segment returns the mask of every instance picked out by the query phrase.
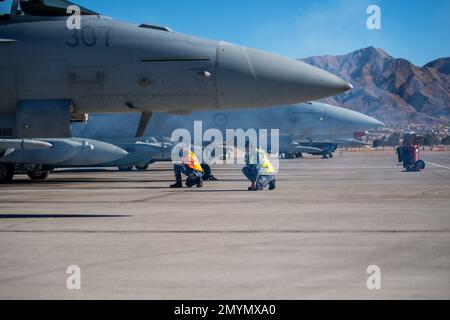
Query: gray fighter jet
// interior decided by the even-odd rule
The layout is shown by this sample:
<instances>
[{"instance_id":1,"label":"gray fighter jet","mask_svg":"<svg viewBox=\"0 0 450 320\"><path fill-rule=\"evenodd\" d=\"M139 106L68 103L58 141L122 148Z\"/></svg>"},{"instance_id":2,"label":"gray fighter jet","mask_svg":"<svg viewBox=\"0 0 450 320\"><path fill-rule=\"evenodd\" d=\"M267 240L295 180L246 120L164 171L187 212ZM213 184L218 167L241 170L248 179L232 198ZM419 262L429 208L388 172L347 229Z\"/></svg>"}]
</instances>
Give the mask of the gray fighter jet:
<instances>
[{"instance_id":1,"label":"gray fighter jet","mask_svg":"<svg viewBox=\"0 0 450 320\"><path fill-rule=\"evenodd\" d=\"M331 74L298 61L220 41L207 40L175 32L168 28L149 24L134 25L116 21L65 0L0 0L3 9L10 3L10 9L0 13L0 156L15 140L17 144L32 145L33 141L21 139L52 138L70 138L70 121L85 121L89 112L141 112L138 136L145 130L153 112L166 112L185 114L195 110L210 109L263 107L294 103L334 95L351 89L351 84ZM11 170L12 164L2 170Z\"/></svg>"},{"instance_id":2,"label":"gray fighter jet","mask_svg":"<svg viewBox=\"0 0 450 320\"><path fill-rule=\"evenodd\" d=\"M170 138L173 131L180 128L186 129L193 134L195 121L201 121L203 130L214 129L219 129L225 137L225 129L280 129L280 153L287 158L292 158L303 153L319 155L325 158L332 157L338 146L349 141L349 137L356 141L367 130L377 129L383 125L380 121L358 112L322 103L310 102L291 106L261 109L250 109L219 111L202 111L183 116L160 113L156 113L152 119L148 128L144 133L144 137L139 140L143 142L156 138L160 141L170 142ZM102 115L92 115L89 124L72 124L72 132L74 136L97 139L121 146L126 143L136 142L135 133L138 128L140 114ZM149 158L149 162L164 160L170 160L170 153L163 152L158 154L158 158ZM136 163L135 166L139 169L148 167L143 163ZM133 165L131 164L122 169L132 169ZM168 158L161 158L161 154L165 154Z\"/></svg>"},{"instance_id":3,"label":"gray fighter jet","mask_svg":"<svg viewBox=\"0 0 450 320\"><path fill-rule=\"evenodd\" d=\"M11 12L0 17L0 115L2 128L12 129L11 136L22 138L62 138L70 136L68 121L83 119L84 114L95 112L145 112L141 124L146 125L152 112L188 113L195 110L227 108L239 108L273 106L312 100L351 90L351 85L336 76L301 62L261 51L224 42L208 40L178 33L168 28L147 24L133 25L116 21L79 6L81 18L80 29L69 30L68 23L72 2L61 0L13 0Z\"/></svg>"},{"instance_id":4,"label":"gray fighter jet","mask_svg":"<svg viewBox=\"0 0 450 320\"><path fill-rule=\"evenodd\" d=\"M168 28L150 24L134 25L116 21L84 8L64 0L0 0L3 8L12 6L0 14L0 157L14 140L21 145L32 145L35 138L70 138L70 121L84 121L89 112L141 112L138 136L145 130L153 112L166 112L185 114L195 110L264 107L294 103L321 98L350 90L352 86L341 78L301 62L261 51L220 41L207 40L175 32ZM80 25L72 24L74 16L80 18ZM1 170L12 170L10 166Z\"/></svg>"},{"instance_id":5,"label":"gray fighter jet","mask_svg":"<svg viewBox=\"0 0 450 320\"><path fill-rule=\"evenodd\" d=\"M344 108L318 102L309 102L295 105L260 109L245 109L214 111L200 111L187 115L178 115L162 113L155 113L148 127L144 132L143 137L170 137L175 129L184 128L193 133L194 121L201 121L203 130L218 129L223 132L227 129L241 128L245 130L251 128L280 129L280 135L289 134L295 140L308 139L312 140L335 139L351 136L356 132L377 128L383 125L380 121L361 113ZM88 124L80 123L72 123L72 134L77 137L90 138L104 140L124 140L134 139L140 116L137 112L126 114L91 114Z\"/></svg>"}]
</instances>

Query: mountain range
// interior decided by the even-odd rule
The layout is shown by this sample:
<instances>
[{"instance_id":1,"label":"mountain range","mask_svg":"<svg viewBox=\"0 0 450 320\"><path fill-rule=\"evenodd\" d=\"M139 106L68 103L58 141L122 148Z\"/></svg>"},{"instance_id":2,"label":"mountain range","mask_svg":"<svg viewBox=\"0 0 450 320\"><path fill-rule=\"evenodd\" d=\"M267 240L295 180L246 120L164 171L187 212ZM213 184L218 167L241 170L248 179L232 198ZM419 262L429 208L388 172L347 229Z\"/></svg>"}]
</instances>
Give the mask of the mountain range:
<instances>
[{"instance_id":1,"label":"mountain range","mask_svg":"<svg viewBox=\"0 0 450 320\"><path fill-rule=\"evenodd\" d=\"M300 59L305 62L335 74L352 83L354 87L352 91L322 100L328 103L344 107L370 115L390 125L404 125L412 123L419 124L444 124L450 122L450 58L442 58L431 62L422 67L416 65L405 59L394 58L383 50L371 46L345 55L333 56L318 56Z\"/></svg>"}]
</instances>

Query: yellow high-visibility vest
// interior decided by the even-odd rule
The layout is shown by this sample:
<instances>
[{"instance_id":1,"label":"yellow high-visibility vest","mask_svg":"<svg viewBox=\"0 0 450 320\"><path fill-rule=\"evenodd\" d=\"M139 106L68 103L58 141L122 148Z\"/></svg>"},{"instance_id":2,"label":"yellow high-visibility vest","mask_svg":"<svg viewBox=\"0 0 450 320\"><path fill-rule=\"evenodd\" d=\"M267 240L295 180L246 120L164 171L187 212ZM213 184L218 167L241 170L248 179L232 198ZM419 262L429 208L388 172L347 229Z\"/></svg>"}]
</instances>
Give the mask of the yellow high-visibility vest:
<instances>
[{"instance_id":1,"label":"yellow high-visibility vest","mask_svg":"<svg viewBox=\"0 0 450 320\"><path fill-rule=\"evenodd\" d=\"M267 156L266 152L262 149L256 149L252 156L252 161L249 163L259 165L261 169L260 171L260 175L270 175L275 174L275 170L273 166Z\"/></svg>"},{"instance_id":2,"label":"yellow high-visibility vest","mask_svg":"<svg viewBox=\"0 0 450 320\"><path fill-rule=\"evenodd\" d=\"M197 158L195 153L191 151L186 149L187 155L182 160L183 164L187 165L190 168L200 172L204 172L203 168L202 167Z\"/></svg>"}]
</instances>

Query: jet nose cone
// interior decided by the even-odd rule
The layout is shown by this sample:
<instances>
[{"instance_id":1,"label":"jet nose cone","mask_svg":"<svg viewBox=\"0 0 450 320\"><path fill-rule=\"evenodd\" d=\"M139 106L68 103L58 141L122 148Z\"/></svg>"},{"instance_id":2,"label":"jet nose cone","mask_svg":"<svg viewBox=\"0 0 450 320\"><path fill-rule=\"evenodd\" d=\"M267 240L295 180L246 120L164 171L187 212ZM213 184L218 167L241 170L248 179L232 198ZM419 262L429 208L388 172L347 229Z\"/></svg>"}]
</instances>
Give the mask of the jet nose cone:
<instances>
[{"instance_id":1,"label":"jet nose cone","mask_svg":"<svg viewBox=\"0 0 450 320\"><path fill-rule=\"evenodd\" d=\"M382 128L386 126L385 125L384 123L379 121L376 119L372 118L373 124L374 129L378 128Z\"/></svg>"},{"instance_id":2,"label":"jet nose cone","mask_svg":"<svg viewBox=\"0 0 450 320\"><path fill-rule=\"evenodd\" d=\"M341 108L340 113L341 119L347 124L345 125L352 128L356 131L361 131L368 130L377 129L384 126L384 124L376 119L367 115L358 112L343 108Z\"/></svg>"},{"instance_id":3,"label":"jet nose cone","mask_svg":"<svg viewBox=\"0 0 450 320\"><path fill-rule=\"evenodd\" d=\"M352 85L340 78L332 74L302 62L253 49L227 44L220 44L218 48L217 71L217 88L219 107L235 108L250 107L258 107L293 104L323 98L347 91L352 89Z\"/></svg>"},{"instance_id":4,"label":"jet nose cone","mask_svg":"<svg viewBox=\"0 0 450 320\"><path fill-rule=\"evenodd\" d=\"M384 124L376 119L372 117L366 115L362 115L362 120L361 118L362 125L364 125L367 130L376 129L383 127L384 127Z\"/></svg>"}]
</instances>

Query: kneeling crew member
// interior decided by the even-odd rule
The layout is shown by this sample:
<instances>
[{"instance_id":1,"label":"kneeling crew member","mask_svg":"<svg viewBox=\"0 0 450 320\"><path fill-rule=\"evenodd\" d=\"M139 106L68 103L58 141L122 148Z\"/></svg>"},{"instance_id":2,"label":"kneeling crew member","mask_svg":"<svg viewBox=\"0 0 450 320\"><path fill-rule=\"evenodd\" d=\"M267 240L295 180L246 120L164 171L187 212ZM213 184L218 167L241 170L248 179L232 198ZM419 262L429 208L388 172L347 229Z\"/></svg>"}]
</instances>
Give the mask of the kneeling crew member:
<instances>
[{"instance_id":1,"label":"kneeling crew member","mask_svg":"<svg viewBox=\"0 0 450 320\"><path fill-rule=\"evenodd\" d=\"M270 191L276 189L275 171L270 161L267 156L266 152L260 148L256 148L252 155L249 154L249 150L247 147L246 154L246 165L242 171L245 176L251 181L251 186L247 189L250 191L254 191L263 190L268 187Z\"/></svg>"},{"instance_id":2,"label":"kneeling crew member","mask_svg":"<svg viewBox=\"0 0 450 320\"><path fill-rule=\"evenodd\" d=\"M183 152L185 156L181 159L181 163L174 164L174 172L176 180L176 183L170 186L172 188L182 188L182 173L187 175L186 186L190 188L195 185L200 189L203 185L203 179L202 179L204 171L199 162L194 152L184 147L181 152Z\"/></svg>"}]
</instances>

